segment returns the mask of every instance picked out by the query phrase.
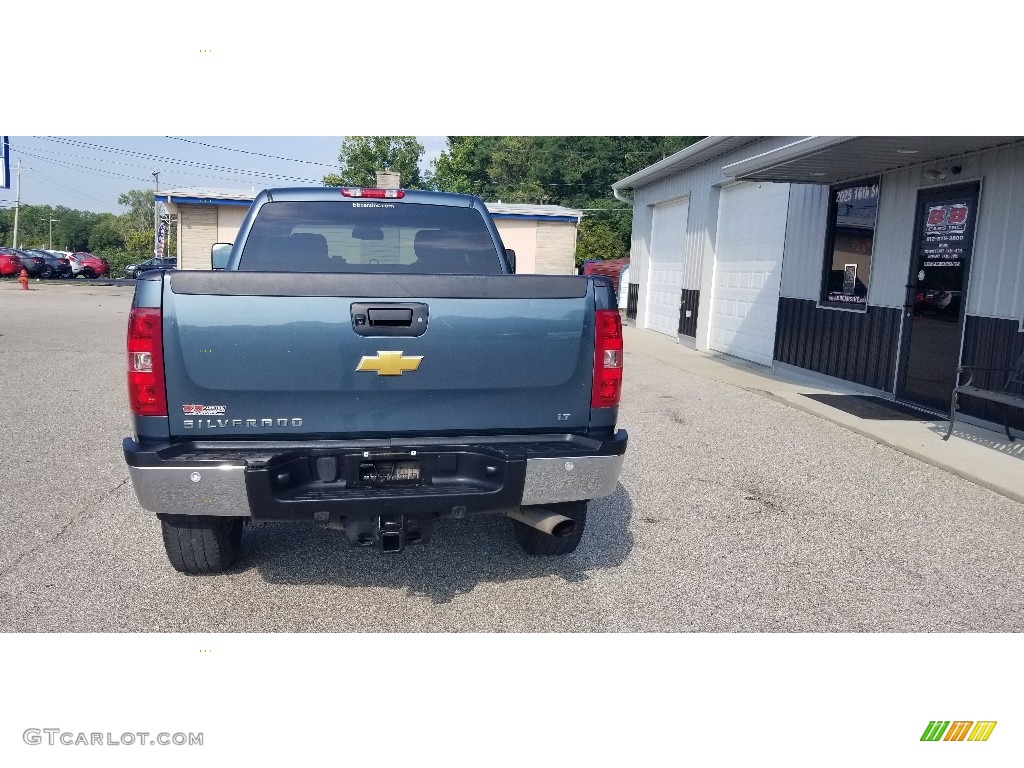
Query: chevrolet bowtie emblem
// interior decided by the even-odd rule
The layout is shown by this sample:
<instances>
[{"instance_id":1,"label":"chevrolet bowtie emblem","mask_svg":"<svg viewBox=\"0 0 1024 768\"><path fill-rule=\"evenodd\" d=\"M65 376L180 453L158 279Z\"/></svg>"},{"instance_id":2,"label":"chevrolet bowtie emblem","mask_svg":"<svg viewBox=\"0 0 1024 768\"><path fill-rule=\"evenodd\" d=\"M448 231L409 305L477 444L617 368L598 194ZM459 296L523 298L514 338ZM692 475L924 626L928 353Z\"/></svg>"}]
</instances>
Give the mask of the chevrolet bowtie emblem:
<instances>
[{"instance_id":1,"label":"chevrolet bowtie emblem","mask_svg":"<svg viewBox=\"0 0 1024 768\"><path fill-rule=\"evenodd\" d=\"M404 372L417 370L423 358L422 356L413 356L407 357L400 351L378 351L377 356L363 356L357 367L356 371L376 371L379 376L402 376Z\"/></svg>"}]
</instances>

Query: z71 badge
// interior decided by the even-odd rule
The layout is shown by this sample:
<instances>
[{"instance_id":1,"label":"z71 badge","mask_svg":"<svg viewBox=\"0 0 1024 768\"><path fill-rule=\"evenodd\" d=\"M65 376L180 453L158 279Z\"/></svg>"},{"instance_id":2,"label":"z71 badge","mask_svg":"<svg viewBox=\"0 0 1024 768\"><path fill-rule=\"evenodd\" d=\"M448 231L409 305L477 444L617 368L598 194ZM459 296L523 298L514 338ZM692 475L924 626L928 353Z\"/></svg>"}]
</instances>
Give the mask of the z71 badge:
<instances>
[{"instance_id":1,"label":"z71 badge","mask_svg":"<svg viewBox=\"0 0 1024 768\"><path fill-rule=\"evenodd\" d=\"M220 405L211 406L199 404L182 404L182 411L184 415L198 415L202 416L213 415L222 415L226 414L226 406Z\"/></svg>"}]
</instances>

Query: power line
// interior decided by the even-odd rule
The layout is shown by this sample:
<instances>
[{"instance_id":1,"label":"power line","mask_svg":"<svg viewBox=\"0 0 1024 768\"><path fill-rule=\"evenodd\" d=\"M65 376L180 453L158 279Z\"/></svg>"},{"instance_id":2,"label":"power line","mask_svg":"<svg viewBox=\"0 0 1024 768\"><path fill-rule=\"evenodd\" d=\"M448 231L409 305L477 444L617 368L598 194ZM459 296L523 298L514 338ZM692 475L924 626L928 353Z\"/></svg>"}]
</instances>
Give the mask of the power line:
<instances>
[{"instance_id":1,"label":"power line","mask_svg":"<svg viewBox=\"0 0 1024 768\"><path fill-rule=\"evenodd\" d=\"M106 202L96 197L85 190L71 184L62 179L57 178L46 173L37 168L35 171L36 175L42 180L47 180L52 184L62 187L68 191L79 194L79 196L91 198L99 202Z\"/></svg>"},{"instance_id":2,"label":"power line","mask_svg":"<svg viewBox=\"0 0 1024 768\"><path fill-rule=\"evenodd\" d=\"M308 179L248 170L227 168L205 164L197 164L190 161L184 161L171 158L162 158L154 156L155 162L168 162L176 164L213 170L224 170L250 176L250 178L261 177L292 181L302 181L319 184L321 182ZM153 164L145 165L89 156L84 156L58 152L32 147L38 151L65 157L70 157L94 162L107 163L134 168L150 168ZM207 177L197 173L189 173L193 175L208 178L224 178L222 177ZM147 181L149 179L139 179Z\"/></svg>"},{"instance_id":3,"label":"power line","mask_svg":"<svg viewBox=\"0 0 1024 768\"><path fill-rule=\"evenodd\" d=\"M32 137L81 148L122 154L159 163L169 163L210 170L237 173L249 176L321 184L320 180L242 169L228 167L204 162L192 161L113 147L57 137ZM82 159L98 160L98 158L83 158L76 156ZM128 163L117 163L124 165L132 165Z\"/></svg>"},{"instance_id":4,"label":"power line","mask_svg":"<svg viewBox=\"0 0 1024 768\"><path fill-rule=\"evenodd\" d=\"M198 145L216 149L232 151L272 159L316 165L324 167L340 169L344 167L338 164L331 164L272 155L235 148L220 146L174 136L164 136L166 138Z\"/></svg>"},{"instance_id":5,"label":"power line","mask_svg":"<svg viewBox=\"0 0 1024 768\"><path fill-rule=\"evenodd\" d=\"M57 160L41 155L28 152L23 149L18 149L17 152L25 156L41 160L61 167L79 169L106 175L110 177L122 178L135 181L148 181L148 179L121 174L104 169L100 169ZM64 156L68 156L63 153L55 153ZM86 159L94 159L99 160L98 158L83 158ZM39 151L46 152L46 150L40 150ZM80 157L71 155L71 157ZM137 167L145 167L143 166L134 166Z\"/></svg>"},{"instance_id":6,"label":"power line","mask_svg":"<svg viewBox=\"0 0 1024 768\"><path fill-rule=\"evenodd\" d=\"M135 181L150 182L148 178L130 176L116 173L112 171L57 160L41 155L34 154L23 149L12 150L12 154L16 151L28 157L36 158L63 167L80 169L91 172L108 175L110 177L122 178ZM216 176L182 170L182 171L168 171L169 174L184 178L184 174L190 177L238 182L251 185L255 181L261 181L252 177L248 179ZM71 157L103 163L110 163L135 168L150 168L152 165L142 165L92 157L73 155L32 147L38 151L58 155L62 157ZM323 182L315 182L320 185Z\"/></svg>"},{"instance_id":7,"label":"power line","mask_svg":"<svg viewBox=\"0 0 1024 768\"><path fill-rule=\"evenodd\" d=\"M110 200L104 200L72 187L66 185L36 169L38 180L43 185L62 193L69 194L82 199L88 199L106 205L110 204Z\"/></svg>"}]
</instances>

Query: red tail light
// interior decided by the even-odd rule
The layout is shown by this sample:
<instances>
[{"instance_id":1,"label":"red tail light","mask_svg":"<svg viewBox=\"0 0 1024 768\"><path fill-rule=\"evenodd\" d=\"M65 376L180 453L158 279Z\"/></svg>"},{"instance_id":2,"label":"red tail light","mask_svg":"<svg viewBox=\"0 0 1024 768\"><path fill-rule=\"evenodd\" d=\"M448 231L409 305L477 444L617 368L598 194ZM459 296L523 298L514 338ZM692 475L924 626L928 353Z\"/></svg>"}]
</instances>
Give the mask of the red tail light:
<instances>
[{"instance_id":1,"label":"red tail light","mask_svg":"<svg viewBox=\"0 0 1024 768\"><path fill-rule=\"evenodd\" d=\"M168 416L165 386L162 347L162 319L161 310L156 308L135 308L130 311L127 343L128 361L128 386L130 406L134 414L141 416Z\"/></svg>"},{"instance_id":2,"label":"red tail light","mask_svg":"<svg viewBox=\"0 0 1024 768\"><path fill-rule=\"evenodd\" d=\"M381 199L398 199L404 197L404 190L398 189L363 188L349 187L341 188L341 195L348 197L370 198Z\"/></svg>"},{"instance_id":3,"label":"red tail light","mask_svg":"<svg viewBox=\"0 0 1024 768\"><path fill-rule=\"evenodd\" d=\"M594 370L591 407L598 408L618 406L620 400L622 379L623 347L621 320L617 310L597 310L596 315Z\"/></svg>"}]
</instances>

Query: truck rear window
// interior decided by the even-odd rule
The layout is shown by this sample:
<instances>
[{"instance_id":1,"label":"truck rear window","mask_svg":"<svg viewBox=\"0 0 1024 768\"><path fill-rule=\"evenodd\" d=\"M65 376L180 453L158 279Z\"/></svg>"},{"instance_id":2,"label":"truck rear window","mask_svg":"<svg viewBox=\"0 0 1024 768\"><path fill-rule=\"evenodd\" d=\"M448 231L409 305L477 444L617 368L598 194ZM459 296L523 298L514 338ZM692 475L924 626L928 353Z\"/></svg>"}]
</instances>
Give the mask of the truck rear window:
<instances>
[{"instance_id":1,"label":"truck rear window","mask_svg":"<svg viewBox=\"0 0 1024 768\"><path fill-rule=\"evenodd\" d=\"M300 201L267 203L260 208L243 248L238 267L240 271L349 273L502 274L499 253L480 212L472 208L375 201Z\"/></svg>"}]
</instances>

